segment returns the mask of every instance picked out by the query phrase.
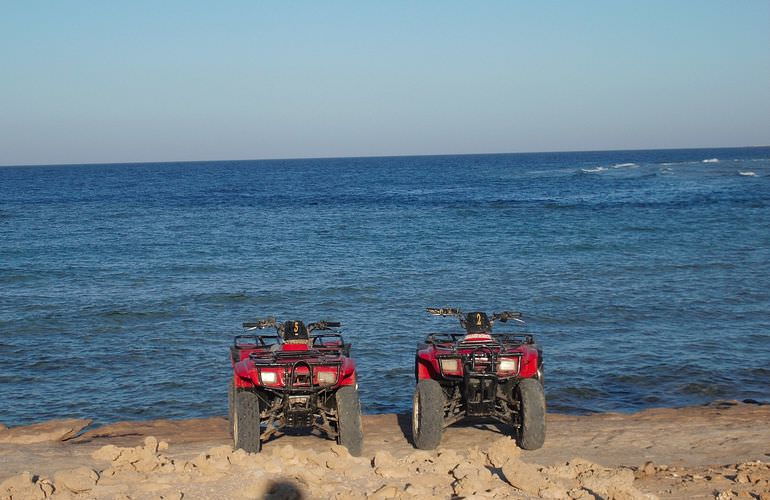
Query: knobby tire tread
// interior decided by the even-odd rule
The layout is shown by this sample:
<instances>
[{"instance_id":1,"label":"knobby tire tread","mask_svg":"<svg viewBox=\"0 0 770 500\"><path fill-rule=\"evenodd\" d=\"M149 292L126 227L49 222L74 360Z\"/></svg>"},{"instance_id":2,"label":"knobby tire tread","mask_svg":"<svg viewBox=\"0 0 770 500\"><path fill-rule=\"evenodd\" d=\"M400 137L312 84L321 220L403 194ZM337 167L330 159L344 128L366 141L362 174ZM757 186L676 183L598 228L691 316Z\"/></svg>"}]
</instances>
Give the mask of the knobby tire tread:
<instances>
[{"instance_id":1,"label":"knobby tire tread","mask_svg":"<svg viewBox=\"0 0 770 500\"><path fill-rule=\"evenodd\" d=\"M256 393L248 390L238 390L236 389L234 393L235 398L234 417L237 421L237 437L234 431L234 447L239 448L251 453L256 453L260 451L261 447L260 435L261 433L260 420L259 399Z\"/></svg>"},{"instance_id":2,"label":"knobby tire tread","mask_svg":"<svg viewBox=\"0 0 770 500\"><path fill-rule=\"evenodd\" d=\"M344 386L339 389L335 395L337 407L338 429L338 435L337 440L338 444L345 446L351 455L358 456L362 455L363 441L363 434L361 420L361 413L359 397L357 389L353 386Z\"/></svg>"},{"instance_id":3,"label":"knobby tire tread","mask_svg":"<svg viewBox=\"0 0 770 500\"><path fill-rule=\"evenodd\" d=\"M520 420L521 426L517 438L518 445L523 449L528 450L535 450L541 448L545 441L546 426L545 422L546 408L545 398L542 384L537 379L524 379L518 385L517 389L521 406L521 410Z\"/></svg>"},{"instance_id":4,"label":"knobby tire tread","mask_svg":"<svg viewBox=\"0 0 770 500\"><path fill-rule=\"evenodd\" d=\"M430 379L419 380L415 390L416 392L415 396L419 401L419 417L418 429L412 429L413 438L414 444L418 449L429 450L435 449L439 444L442 438L444 423L444 412L445 398L443 390L437 381Z\"/></svg>"}]
</instances>

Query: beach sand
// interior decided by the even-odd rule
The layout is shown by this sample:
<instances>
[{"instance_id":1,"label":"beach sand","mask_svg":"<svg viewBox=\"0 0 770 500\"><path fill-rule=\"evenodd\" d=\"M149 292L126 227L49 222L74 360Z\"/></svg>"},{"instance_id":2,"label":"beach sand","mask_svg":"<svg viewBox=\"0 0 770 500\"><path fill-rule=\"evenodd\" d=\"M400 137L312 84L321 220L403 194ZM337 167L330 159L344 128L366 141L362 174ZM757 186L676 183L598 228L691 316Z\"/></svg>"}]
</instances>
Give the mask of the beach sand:
<instances>
[{"instance_id":1,"label":"beach sand","mask_svg":"<svg viewBox=\"0 0 770 500\"><path fill-rule=\"evenodd\" d=\"M52 421L33 426L0 429L0 498L117 498L121 499L238 498L535 498L770 498L770 405L724 401L702 406L671 409L654 409L632 414L609 413L583 416L548 414L546 445L538 451L523 451L494 424L468 423L447 428L438 451L416 451L409 442L409 415L364 415L365 446L363 457L354 457L328 439L307 435L285 435L266 442L260 455L232 451L226 419L220 418L117 423L91 429L87 420Z\"/></svg>"}]
</instances>

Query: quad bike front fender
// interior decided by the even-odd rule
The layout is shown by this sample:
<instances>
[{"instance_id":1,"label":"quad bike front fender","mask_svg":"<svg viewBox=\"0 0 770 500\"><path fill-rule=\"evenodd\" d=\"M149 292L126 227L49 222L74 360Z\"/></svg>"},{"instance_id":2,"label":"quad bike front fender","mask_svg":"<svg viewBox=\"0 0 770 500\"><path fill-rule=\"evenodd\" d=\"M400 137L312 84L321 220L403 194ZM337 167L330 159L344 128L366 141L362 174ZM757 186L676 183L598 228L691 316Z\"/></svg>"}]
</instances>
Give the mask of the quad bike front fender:
<instances>
[{"instance_id":1,"label":"quad bike front fender","mask_svg":"<svg viewBox=\"0 0 770 500\"><path fill-rule=\"evenodd\" d=\"M415 375L416 381L427 379L439 379L440 377L435 363L435 359L426 354L418 353L418 354L415 360Z\"/></svg>"},{"instance_id":2,"label":"quad bike front fender","mask_svg":"<svg viewBox=\"0 0 770 500\"><path fill-rule=\"evenodd\" d=\"M347 357L343 362L340 373L339 386L355 386L357 382L356 373L356 366L355 361Z\"/></svg>"},{"instance_id":3,"label":"quad bike front fender","mask_svg":"<svg viewBox=\"0 0 770 500\"><path fill-rule=\"evenodd\" d=\"M241 388L253 387L257 385L254 381L258 380L258 375L252 364L247 361L249 360L244 360L234 364L233 367L235 377L235 386Z\"/></svg>"},{"instance_id":4,"label":"quad bike front fender","mask_svg":"<svg viewBox=\"0 0 770 500\"><path fill-rule=\"evenodd\" d=\"M522 354L519 376L522 378L529 378L536 377L539 368L542 363L541 360L540 353L537 349L531 348L527 348Z\"/></svg>"}]
</instances>

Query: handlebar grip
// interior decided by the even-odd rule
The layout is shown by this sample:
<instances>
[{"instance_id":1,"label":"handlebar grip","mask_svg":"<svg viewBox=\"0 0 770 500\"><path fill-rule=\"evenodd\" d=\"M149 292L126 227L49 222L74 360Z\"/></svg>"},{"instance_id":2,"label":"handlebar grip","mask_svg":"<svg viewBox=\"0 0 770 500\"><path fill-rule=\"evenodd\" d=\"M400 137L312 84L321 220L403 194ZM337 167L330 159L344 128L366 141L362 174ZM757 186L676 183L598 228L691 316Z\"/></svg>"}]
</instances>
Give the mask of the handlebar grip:
<instances>
[{"instance_id":1,"label":"handlebar grip","mask_svg":"<svg viewBox=\"0 0 770 500\"><path fill-rule=\"evenodd\" d=\"M453 316L461 314L459 309L453 308L445 308L427 307L426 310L429 314L435 315L446 316Z\"/></svg>"},{"instance_id":2,"label":"handlebar grip","mask_svg":"<svg viewBox=\"0 0 770 500\"><path fill-rule=\"evenodd\" d=\"M244 328L259 328L261 329L269 327L275 327L276 323L274 318L266 318L268 319L263 319L251 322L245 322L242 324Z\"/></svg>"}]
</instances>

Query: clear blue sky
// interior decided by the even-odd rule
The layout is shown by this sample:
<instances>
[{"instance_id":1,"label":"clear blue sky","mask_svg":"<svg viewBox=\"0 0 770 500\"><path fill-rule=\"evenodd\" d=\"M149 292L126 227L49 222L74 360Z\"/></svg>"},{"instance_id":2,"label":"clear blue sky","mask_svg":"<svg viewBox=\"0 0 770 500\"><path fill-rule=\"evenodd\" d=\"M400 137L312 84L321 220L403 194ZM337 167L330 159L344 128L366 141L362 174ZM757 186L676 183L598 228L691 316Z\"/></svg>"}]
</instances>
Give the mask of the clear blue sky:
<instances>
[{"instance_id":1,"label":"clear blue sky","mask_svg":"<svg viewBox=\"0 0 770 500\"><path fill-rule=\"evenodd\" d=\"M760 145L770 144L770 2L765 0L721 1L576 1L572 2L332 1L28 1L0 0L0 164L107 162L302 157Z\"/></svg>"}]
</instances>

